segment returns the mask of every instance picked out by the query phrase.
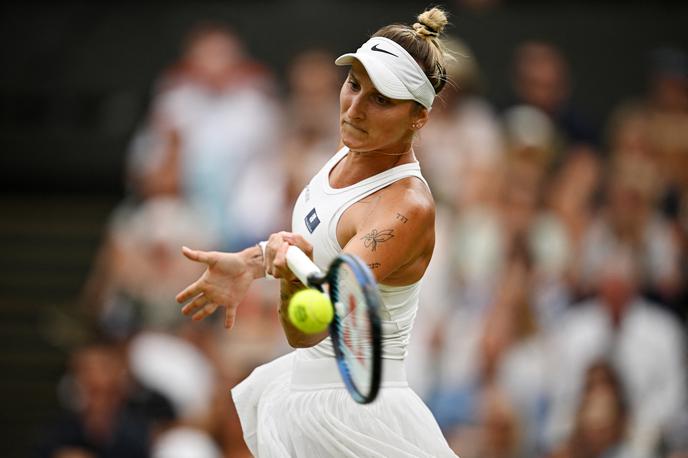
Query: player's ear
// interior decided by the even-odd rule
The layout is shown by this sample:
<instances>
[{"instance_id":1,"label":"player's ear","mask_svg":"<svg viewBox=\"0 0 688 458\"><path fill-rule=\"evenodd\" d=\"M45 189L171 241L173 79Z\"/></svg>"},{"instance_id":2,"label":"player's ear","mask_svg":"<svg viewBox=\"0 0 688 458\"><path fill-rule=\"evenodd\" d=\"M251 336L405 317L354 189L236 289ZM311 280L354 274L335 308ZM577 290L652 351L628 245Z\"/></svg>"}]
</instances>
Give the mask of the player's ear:
<instances>
[{"instance_id":1,"label":"player's ear","mask_svg":"<svg viewBox=\"0 0 688 458\"><path fill-rule=\"evenodd\" d=\"M429 117L429 110L417 103L413 110L411 117L411 129L416 131L421 129L426 123Z\"/></svg>"}]
</instances>

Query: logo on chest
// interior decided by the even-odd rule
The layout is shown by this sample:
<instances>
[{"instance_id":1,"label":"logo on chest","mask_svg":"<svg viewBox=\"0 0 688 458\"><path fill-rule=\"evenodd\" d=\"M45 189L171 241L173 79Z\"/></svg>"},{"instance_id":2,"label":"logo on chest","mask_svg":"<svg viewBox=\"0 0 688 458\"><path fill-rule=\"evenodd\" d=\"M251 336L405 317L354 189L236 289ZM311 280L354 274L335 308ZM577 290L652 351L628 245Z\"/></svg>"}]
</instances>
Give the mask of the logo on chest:
<instances>
[{"instance_id":1,"label":"logo on chest","mask_svg":"<svg viewBox=\"0 0 688 458\"><path fill-rule=\"evenodd\" d=\"M317 228L320 223L320 221L317 215L315 208L313 208L307 215L305 218L305 224L310 233L314 233L312 232Z\"/></svg>"}]
</instances>

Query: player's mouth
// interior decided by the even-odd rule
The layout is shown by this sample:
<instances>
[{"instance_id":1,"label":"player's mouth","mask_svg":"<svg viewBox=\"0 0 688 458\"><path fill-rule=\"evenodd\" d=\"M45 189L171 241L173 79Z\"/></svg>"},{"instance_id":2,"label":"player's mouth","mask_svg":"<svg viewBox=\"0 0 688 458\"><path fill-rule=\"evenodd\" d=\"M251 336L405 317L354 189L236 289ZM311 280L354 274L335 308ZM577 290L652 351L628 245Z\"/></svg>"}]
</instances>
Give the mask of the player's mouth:
<instances>
[{"instance_id":1,"label":"player's mouth","mask_svg":"<svg viewBox=\"0 0 688 458\"><path fill-rule=\"evenodd\" d=\"M350 127L354 129L363 133L367 133L367 131L345 120L342 120L342 125L345 125Z\"/></svg>"}]
</instances>

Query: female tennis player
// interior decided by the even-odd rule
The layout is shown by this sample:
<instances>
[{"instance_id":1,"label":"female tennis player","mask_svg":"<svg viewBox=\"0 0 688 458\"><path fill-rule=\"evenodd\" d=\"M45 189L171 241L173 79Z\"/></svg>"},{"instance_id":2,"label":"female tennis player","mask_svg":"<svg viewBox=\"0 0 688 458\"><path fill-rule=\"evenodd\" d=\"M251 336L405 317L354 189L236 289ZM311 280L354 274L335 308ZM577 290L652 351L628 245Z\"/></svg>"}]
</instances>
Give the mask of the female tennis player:
<instances>
[{"instance_id":1,"label":"female tennis player","mask_svg":"<svg viewBox=\"0 0 688 458\"><path fill-rule=\"evenodd\" d=\"M269 274L281 279L280 317L287 339L297 350L258 368L231 391L248 447L254 455L262 457L437 457L454 456L431 413L407 384L404 365L410 334L418 306L420 283L433 253L435 205L412 148L415 134L426 124L435 97L446 83L445 52L439 36L448 21L442 9L433 8L421 14L414 26L390 25L380 29L354 53L341 55L334 63L351 67L340 93L340 126L342 147L312 179L300 195L293 210L292 231L273 234L263 247L252 247L238 253L205 252L183 249L184 256L208 266L204 274L176 297L179 302L191 301L182 308L183 313L202 320L223 305L226 309L225 326L232 328L237 307L253 280ZM363 405L355 403L347 392L337 370L331 341L327 334L303 334L285 316L290 297L302 287L287 267L286 252L289 245L299 246L323 271L340 252L355 254L367 263L377 280L382 298L383 371L380 392L374 403Z\"/></svg>"}]
</instances>

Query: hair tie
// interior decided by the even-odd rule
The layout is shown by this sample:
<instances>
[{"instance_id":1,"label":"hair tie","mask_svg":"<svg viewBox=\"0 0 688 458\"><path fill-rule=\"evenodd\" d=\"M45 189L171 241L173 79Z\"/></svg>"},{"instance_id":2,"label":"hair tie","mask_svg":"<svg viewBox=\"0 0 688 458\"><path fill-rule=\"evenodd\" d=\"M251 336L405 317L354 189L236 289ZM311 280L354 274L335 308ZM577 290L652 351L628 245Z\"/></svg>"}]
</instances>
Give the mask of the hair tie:
<instances>
[{"instance_id":1,"label":"hair tie","mask_svg":"<svg viewBox=\"0 0 688 458\"><path fill-rule=\"evenodd\" d=\"M433 34L435 35L439 35L439 32L434 28L423 22L421 22L421 26L422 25L429 31Z\"/></svg>"},{"instance_id":2,"label":"hair tie","mask_svg":"<svg viewBox=\"0 0 688 458\"><path fill-rule=\"evenodd\" d=\"M439 33L432 27L422 22L418 23L414 23L413 27L417 34L420 28L425 28L425 30L426 34L430 36L437 37L439 36Z\"/></svg>"}]
</instances>

